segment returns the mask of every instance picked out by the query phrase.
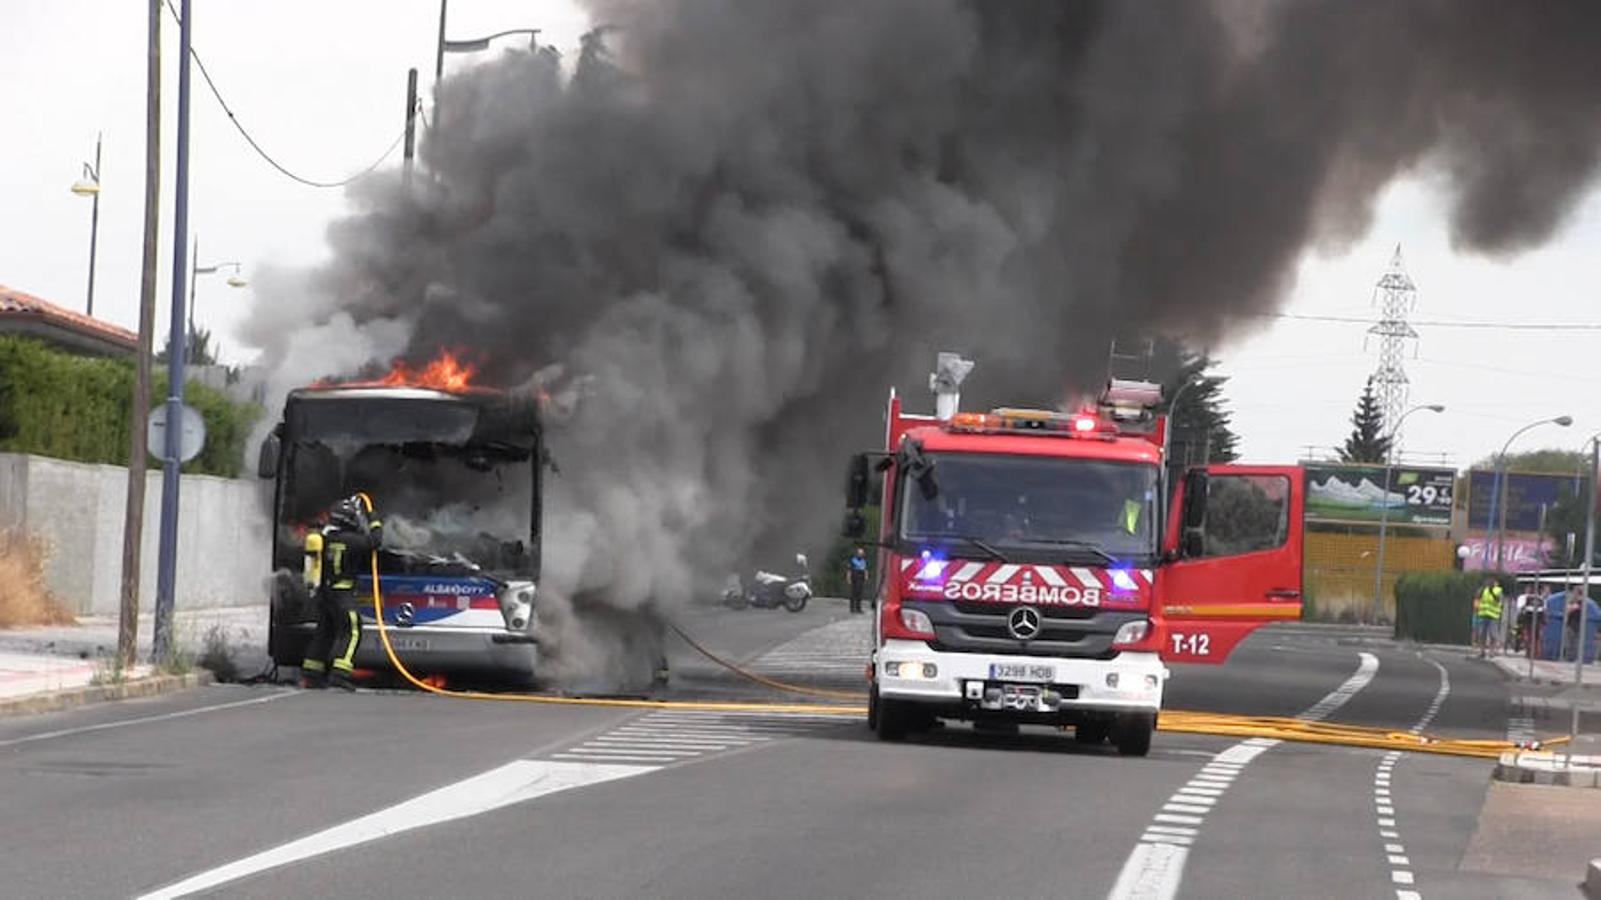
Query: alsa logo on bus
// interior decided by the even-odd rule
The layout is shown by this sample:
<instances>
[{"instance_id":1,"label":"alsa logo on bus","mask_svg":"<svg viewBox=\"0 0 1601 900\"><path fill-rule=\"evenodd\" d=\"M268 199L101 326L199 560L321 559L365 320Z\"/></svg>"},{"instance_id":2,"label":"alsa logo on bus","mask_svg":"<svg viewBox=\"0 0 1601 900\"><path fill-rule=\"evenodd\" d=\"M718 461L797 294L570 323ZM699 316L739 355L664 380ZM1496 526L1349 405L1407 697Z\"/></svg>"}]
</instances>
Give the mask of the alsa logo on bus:
<instances>
[{"instance_id":1,"label":"alsa logo on bus","mask_svg":"<svg viewBox=\"0 0 1601 900\"><path fill-rule=\"evenodd\" d=\"M909 597L936 595L947 600L1014 604L1098 607L1107 604L1122 606L1143 606L1146 588L1151 582L1151 570L1108 569L1098 572L1089 568L1015 564L989 564L974 562L905 559L900 567L908 576L903 588Z\"/></svg>"}]
</instances>

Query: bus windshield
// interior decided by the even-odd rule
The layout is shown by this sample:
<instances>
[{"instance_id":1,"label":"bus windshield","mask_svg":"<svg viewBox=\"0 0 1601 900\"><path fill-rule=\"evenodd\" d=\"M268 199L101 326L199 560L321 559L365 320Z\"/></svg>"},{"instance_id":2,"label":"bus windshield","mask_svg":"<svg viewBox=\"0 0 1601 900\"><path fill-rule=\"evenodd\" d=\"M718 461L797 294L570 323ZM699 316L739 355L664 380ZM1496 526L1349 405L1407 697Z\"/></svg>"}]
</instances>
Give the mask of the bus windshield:
<instances>
[{"instance_id":1,"label":"bus windshield","mask_svg":"<svg viewBox=\"0 0 1601 900\"><path fill-rule=\"evenodd\" d=\"M968 543L982 552L1003 556L1009 561L1057 559L1099 563L1144 561L1155 556L1158 468L1153 465L1055 457L945 453L926 455L933 465L932 497L916 482L902 481L899 538L913 545L934 542Z\"/></svg>"},{"instance_id":2,"label":"bus windshield","mask_svg":"<svg viewBox=\"0 0 1601 900\"><path fill-rule=\"evenodd\" d=\"M461 557L491 572L530 575L538 566L538 426L531 418L514 428L492 420L487 428L482 411L469 403L410 401L385 396L326 397L290 403L279 479L276 566L295 568L301 534L319 524L334 501L360 490L369 493L384 524L385 568L401 564L396 552L412 559Z\"/></svg>"}]
</instances>

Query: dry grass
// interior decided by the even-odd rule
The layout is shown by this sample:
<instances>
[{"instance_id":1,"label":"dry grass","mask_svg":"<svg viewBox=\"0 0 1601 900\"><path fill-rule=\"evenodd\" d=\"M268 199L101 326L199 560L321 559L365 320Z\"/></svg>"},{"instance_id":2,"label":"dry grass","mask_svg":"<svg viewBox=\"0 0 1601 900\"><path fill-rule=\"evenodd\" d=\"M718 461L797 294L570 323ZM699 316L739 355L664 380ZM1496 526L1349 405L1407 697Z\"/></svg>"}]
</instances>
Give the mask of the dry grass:
<instances>
[{"instance_id":1,"label":"dry grass","mask_svg":"<svg viewBox=\"0 0 1601 900\"><path fill-rule=\"evenodd\" d=\"M30 625L69 624L74 621L73 615L47 590L43 572L46 555L42 542L14 529L0 529L0 628Z\"/></svg>"}]
</instances>

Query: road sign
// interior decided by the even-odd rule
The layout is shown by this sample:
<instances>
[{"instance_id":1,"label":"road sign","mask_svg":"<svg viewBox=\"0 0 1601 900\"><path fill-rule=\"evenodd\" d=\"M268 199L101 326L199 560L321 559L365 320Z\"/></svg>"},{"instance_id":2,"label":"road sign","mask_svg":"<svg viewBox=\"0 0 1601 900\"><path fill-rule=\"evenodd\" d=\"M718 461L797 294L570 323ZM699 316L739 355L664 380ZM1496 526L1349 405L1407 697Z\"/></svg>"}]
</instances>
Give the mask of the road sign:
<instances>
[{"instance_id":1,"label":"road sign","mask_svg":"<svg viewBox=\"0 0 1601 900\"><path fill-rule=\"evenodd\" d=\"M197 410L183 403L180 407L180 420L181 430L179 458L181 462L188 462L197 456L204 447L206 434L203 418ZM147 431L147 450L154 458L165 458L165 447L168 405L164 403L151 410Z\"/></svg>"}]
</instances>

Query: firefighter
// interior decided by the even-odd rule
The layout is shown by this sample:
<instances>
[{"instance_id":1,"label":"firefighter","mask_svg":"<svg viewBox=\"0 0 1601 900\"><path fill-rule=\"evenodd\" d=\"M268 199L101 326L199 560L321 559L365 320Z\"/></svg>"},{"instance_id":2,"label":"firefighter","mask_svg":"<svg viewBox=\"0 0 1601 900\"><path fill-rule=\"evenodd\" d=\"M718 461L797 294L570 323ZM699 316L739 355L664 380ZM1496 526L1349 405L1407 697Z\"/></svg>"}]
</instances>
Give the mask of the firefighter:
<instances>
[{"instance_id":1,"label":"firefighter","mask_svg":"<svg viewBox=\"0 0 1601 900\"><path fill-rule=\"evenodd\" d=\"M372 557L381 544L382 524L375 516L370 498L363 492L336 502L329 512L328 525L307 539L307 570L316 574L315 594L318 612L317 627L302 664L302 685L314 689L331 685L353 691L353 660L360 641L361 629L356 588L357 575L371 571Z\"/></svg>"}]
</instances>

